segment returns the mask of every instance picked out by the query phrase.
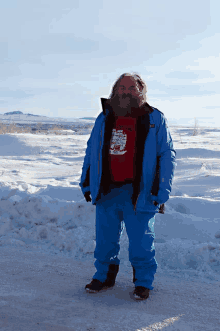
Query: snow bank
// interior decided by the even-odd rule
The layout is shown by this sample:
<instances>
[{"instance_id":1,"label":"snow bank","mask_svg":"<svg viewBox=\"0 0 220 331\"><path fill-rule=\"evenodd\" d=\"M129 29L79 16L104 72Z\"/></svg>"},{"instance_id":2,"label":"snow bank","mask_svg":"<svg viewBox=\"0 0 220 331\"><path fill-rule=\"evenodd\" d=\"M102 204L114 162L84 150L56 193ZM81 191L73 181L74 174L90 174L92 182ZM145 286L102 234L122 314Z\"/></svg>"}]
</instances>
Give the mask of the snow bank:
<instances>
[{"instance_id":1,"label":"snow bank","mask_svg":"<svg viewBox=\"0 0 220 331\"><path fill-rule=\"evenodd\" d=\"M34 147L26 144L18 137L8 134L3 134L1 135L0 136L0 156L20 156L27 155L38 154L41 152L41 148L37 146Z\"/></svg>"},{"instance_id":2,"label":"snow bank","mask_svg":"<svg viewBox=\"0 0 220 331\"><path fill-rule=\"evenodd\" d=\"M49 187L32 196L17 190L8 190L1 186L0 216L1 220L0 231L0 245L26 246L28 250L37 249L49 254L64 254L75 259L88 260L94 261L93 254L95 247L95 206L85 201L79 188L55 188ZM157 214L155 225L155 240L156 258L161 269L172 270L187 274L191 274L212 279L218 279L220 270L220 218L211 219L209 210L217 212L219 202L203 200L198 198L171 197L166 206L166 211L164 215ZM129 265L128 254L128 240L125 229L121 239L120 259L122 264Z\"/></svg>"},{"instance_id":3,"label":"snow bank","mask_svg":"<svg viewBox=\"0 0 220 331\"><path fill-rule=\"evenodd\" d=\"M17 247L23 246L28 250L39 250L49 254L64 255L73 259L94 261L93 253L95 248L95 206L86 202L79 187L79 183L87 142L91 128L87 129L82 126L73 136L66 136L20 134L0 135L1 178L0 187L0 245ZM165 214L156 214L155 229L155 239L156 257L159 269L177 272L181 275L192 275L209 278L220 279L220 218L218 213L220 200L219 177L220 162L219 157L219 143L220 135L213 135L210 129L204 129L202 134L192 137L187 129L180 143L179 132L184 129L174 128L172 134L174 146L177 151L177 165L170 198L166 204ZM121 239L121 249L119 257L123 266L131 268L128 256L128 240L125 229Z\"/></svg>"}]
</instances>

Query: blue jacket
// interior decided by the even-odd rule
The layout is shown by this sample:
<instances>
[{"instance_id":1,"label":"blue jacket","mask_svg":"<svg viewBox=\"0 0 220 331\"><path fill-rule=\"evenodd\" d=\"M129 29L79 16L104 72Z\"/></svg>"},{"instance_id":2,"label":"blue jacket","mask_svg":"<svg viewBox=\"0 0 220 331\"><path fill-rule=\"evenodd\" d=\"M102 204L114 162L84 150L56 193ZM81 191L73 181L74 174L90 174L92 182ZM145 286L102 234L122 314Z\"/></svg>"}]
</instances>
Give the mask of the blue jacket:
<instances>
[{"instance_id":1,"label":"blue jacket","mask_svg":"<svg viewBox=\"0 0 220 331\"><path fill-rule=\"evenodd\" d=\"M161 204L164 204L169 198L176 164L175 160L176 152L173 147L173 144L170 132L164 114L157 109L147 104L152 110L149 114L149 130L143 146L144 146L142 169L140 184L140 192L139 190L136 206L136 210L142 212L151 212L158 213ZM104 142L104 135L106 128L107 117L111 109L107 106L105 98L101 98L103 110L98 116L96 120L89 139L87 142L87 146L83 165L81 179L79 185L81 188L83 194L90 191L92 199L92 204L96 205L97 198L99 194L102 173ZM152 188L155 182L156 175L158 172L158 189L155 191L157 195L152 194ZM159 202L157 206L153 205L153 201Z\"/></svg>"}]
</instances>

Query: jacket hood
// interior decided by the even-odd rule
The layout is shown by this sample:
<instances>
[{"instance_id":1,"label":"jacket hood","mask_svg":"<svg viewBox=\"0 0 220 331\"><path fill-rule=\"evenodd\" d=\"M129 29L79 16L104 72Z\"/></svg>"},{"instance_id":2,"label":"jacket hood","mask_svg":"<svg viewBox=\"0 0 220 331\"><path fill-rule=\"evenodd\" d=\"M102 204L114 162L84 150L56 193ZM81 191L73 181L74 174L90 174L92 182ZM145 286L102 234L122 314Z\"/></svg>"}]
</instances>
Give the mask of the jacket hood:
<instances>
[{"instance_id":1,"label":"jacket hood","mask_svg":"<svg viewBox=\"0 0 220 331\"><path fill-rule=\"evenodd\" d=\"M101 98L101 101L103 113L105 116L107 112L106 110L108 109L111 113L113 110L110 104L110 99L105 98ZM141 107L145 112L149 112L150 113L154 111L154 110L146 101Z\"/></svg>"}]
</instances>

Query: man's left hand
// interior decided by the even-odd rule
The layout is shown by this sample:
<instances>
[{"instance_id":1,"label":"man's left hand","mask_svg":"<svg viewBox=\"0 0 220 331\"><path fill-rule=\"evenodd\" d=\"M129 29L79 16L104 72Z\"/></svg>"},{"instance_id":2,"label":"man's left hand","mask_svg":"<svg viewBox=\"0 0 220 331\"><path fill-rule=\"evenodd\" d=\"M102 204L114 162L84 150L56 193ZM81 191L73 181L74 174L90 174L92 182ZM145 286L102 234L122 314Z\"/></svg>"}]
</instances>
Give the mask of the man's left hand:
<instances>
[{"instance_id":1,"label":"man's left hand","mask_svg":"<svg viewBox=\"0 0 220 331\"><path fill-rule=\"evenodd\" d=\"M156 205L154 202L156 202L157 204L161 204L164 202L160 202L157 196L153 195L151 195L151 201Z\"/></svg>"}]
</instances>

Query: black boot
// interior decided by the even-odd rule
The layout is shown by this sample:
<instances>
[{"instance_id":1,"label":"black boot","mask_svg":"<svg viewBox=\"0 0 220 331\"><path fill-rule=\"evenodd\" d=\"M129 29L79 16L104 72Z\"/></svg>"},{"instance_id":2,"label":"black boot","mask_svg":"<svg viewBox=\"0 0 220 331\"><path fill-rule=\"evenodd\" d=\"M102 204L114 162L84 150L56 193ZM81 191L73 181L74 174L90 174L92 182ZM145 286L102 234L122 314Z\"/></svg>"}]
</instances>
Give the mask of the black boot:
<instances>
[{"instance_id":1,"label":"black boot","mask_svg":"<svg viewBox=\"0 0 220 331\"><path fill-rule=\"evenodd\" d=\"M107 277L105 283L106 286L111 287L115 285L115 282L117 274L119 270L119 265L111 264L109 266L108 274L107 272Z\"/></svg>"},{"instance_id":2,"label":"black boot","mask_svg":"<svg viewBox=\"0 0 220 331\"><path fill-rule=\"evenodd\" d=\"M106 279L105 282L100 282L100 281L96 279L92 279L91 283L86 285L85 288L87 292L98 292L103 289L112 287L115 285L115 281L117 274L119 270L119 265L111 264L110 263Z\"/></svg>"},{"instance_id":3,"label":"black boot","mask_svg":"<svg viewBox=\"0 0 220 331\"><path fill-rule=\"evenodd\" d=\"M137 279L136 277L135 279L135 269L132 265L133 271L133 282L134 284Z\"/></svg>"},{"instance_id":4,"label":"black boot","mask_svg":"<svg viewBox=\"0 0 220 331\"><path fill-rule=\"evenodd\" d=\"M147 288L142 286L135 286L135 291L134 289L133 294L135 298L135 299L139 300L143 300L148 298L149 297L149 293L150 289ZM134 284L136 280L138 279L136 278L135 277L135 269L132 265L133 271L133 282Z\"/></svg>"}]
</instances>

